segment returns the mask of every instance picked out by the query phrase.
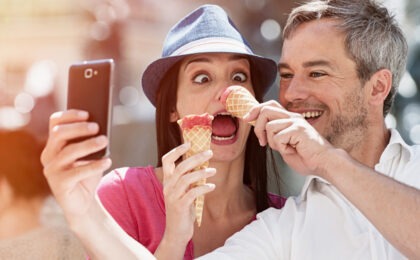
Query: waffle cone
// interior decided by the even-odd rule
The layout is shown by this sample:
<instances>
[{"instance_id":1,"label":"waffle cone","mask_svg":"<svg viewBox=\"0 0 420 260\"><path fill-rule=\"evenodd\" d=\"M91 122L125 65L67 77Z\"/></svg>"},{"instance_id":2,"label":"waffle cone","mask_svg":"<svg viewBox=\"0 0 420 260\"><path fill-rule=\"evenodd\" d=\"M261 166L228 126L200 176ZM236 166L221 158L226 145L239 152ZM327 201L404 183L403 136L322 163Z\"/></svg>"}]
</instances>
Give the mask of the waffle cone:
<instances>
[{"instance_id":1,"label":"waffle cone","mask_svg":"<svg viewBox=\"0 0 420 260\"><path fill-rule=\"evenodd\" d=\"M196 125L190 128L183 128L182 131L184 142L188 142L192 145L185 155L185 159L193 155L210 149L212 131L211 126ZM196 219L198 226L200 226L202 220L204 201L204 195L203 195L196 198L194 203ZM194 187L206 184L206 179L202 179L193 184L193 188ZM208 161L207 161L194 169L194 170L198 170L203 169L208 167ZM182 126L182 122L181 119L178 123Z\"/></svg>"},{"instance_id":2,"label":"waffle cone","mask_svg":"<svg viewBox=\"0 0 420 260\"><path fill-rule=\"evenodd\" d=\"M185 157L187 158L197 153L205 151L210 149L211 137L212 132L211 128L198 126L196 126L191 129L183 131L183 137L185 142L190 142L191 146L190 150L186 153ZM194 203L195 205L195 210L196 220L199 227L201 224L203 211L204 201L204 195L203 195L196 198ZM206 179L202 179L193 184L193 186L198 186L206 184ZM194 170L198 170L203 169L208 167L208 161L195 168Z\"/></svg>"},{"instance_id":3,"label":"waffle cone","mask_svg":"<svg viewBox=\"0 0 420 260\"><path fill-rule=\"evenodd\" d=\"M230 92L229 93L227 97L225 102L226 110L234 116L239 117L237 118L242 118L249 112L251 108L259 104L259 103L255 98L246 88L237 86L235 86L230 89L228 88ZM255 122L250 122L253 126Z\"/></svg>"}]
</instances>

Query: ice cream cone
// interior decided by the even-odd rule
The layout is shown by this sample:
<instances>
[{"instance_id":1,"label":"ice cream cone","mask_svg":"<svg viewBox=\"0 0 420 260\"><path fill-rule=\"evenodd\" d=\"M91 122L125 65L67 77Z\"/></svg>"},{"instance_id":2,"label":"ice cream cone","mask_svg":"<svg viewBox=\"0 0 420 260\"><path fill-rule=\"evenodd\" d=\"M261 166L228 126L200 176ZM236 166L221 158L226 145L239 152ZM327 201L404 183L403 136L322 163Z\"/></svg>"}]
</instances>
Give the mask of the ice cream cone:
<instances>
[{"instance_id":1,"label":"ice cream cone","mask_svg":"<svg viewBox=\"0 0 420 260\"><path fill-rule=\"evenodd\" d=\"M178 120L178 124L181 126L182 132L184 142L190 142L191 146L189 150L185 155L185 159L193 155L210 149L212 131L211 124L213 117L207 114L200 115L191 115L187 116L182 119ZM196 198L195 203L194 201L196 220L199 227L201 225L203 209L204 201L204 195ZM198 170L203 169L208 167L208 161L195 168L194 170ZM203 179L196 182L193 186L198 186L206 184L206 179Z\"/></svg>"},{"instance_id":2,"label":"ice cream cone","mask_svg":"<svg viewBox=\"0 0 420 260\"><path fill-rule=\"evenodd\" d=\"M239 118L243 118L250 110L254 106L260 104L251 93L245 88L241 86L229 86L221 96L221 101L225 104L226 110L234 116ZM250 122L250 124L254 125L255 121Z\"/></svg>"}]
</instances>

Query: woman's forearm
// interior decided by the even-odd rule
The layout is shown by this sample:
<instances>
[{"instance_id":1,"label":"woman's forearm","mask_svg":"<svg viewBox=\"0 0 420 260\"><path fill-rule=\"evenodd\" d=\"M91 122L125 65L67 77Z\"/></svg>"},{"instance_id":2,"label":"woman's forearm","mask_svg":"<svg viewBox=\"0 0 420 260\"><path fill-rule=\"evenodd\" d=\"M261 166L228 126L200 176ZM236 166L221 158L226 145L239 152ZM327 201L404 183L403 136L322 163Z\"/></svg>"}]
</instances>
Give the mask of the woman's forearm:
<instances>
[{"instance_id":1,"label":"woman's forearm","mask_svg":"<svg viewBox=\"0 0 420 260\"><path fill-rule=\"evenodd\" d=\"M103 260L110 259L157 259L144 246L135 240L125 232L105 209L100 202L97 196L95 201L96 201L84 218L72 219L68 219L71 230L79 237L91 259L99 259Z\"/></svg>"}]
</instances>

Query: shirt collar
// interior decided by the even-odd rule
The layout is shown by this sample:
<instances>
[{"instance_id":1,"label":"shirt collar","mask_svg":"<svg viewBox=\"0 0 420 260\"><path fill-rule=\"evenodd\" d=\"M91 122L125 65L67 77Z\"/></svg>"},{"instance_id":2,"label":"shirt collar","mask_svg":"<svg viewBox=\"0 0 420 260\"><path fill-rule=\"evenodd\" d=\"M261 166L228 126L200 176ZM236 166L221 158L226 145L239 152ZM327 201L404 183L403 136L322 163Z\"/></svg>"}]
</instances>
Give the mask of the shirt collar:
<instances>
[{"instance_id":1,"label":"shirt collar","mask_svg":"<svg viewBox=\"0 0 420 260\"><path fill-rule=\"evenodd\" d=\"M380 158L380 162L378 163L381 163L388 160L392 158L396 155L400 153L404 153L408 156L408 160L411 160L412 157L414 152L411 146L406 143L402 138L398 131L395 129L389 129L389 130L391 134L389 142L382 154Z\"/></svg>"},{"instance_id":2,"label":"shirt collar","mask_svg":"<svg viewBox=\"0 0 420 260\"><path fill-rule=\"evenodd\" d=\"M399 153L401 148L403 153L407 153L409 157L409 161L412 157L414 152L412 147L404 141L399 133L396 129L389 129L391 134L389 142L382 154L380 158L380 162L388 160L392 158ZM301 196L304 196L310 184L314 181L319 181L329 185L330 183L326 180L320 177L312 175L306 176L306 178L301 190Z\"/></svg>"},{"instance_id":3,"label":"shirt collar","mask_svg":"<svg viewBox=\"0 0 420 260\"><path fill-rule=\"evenodd\" d=\"M303 198L304 198L305 194L309 187L312 182L318 181L328 185L330 185L330 183L326 180L320 177L312 175L308 175L310 176L307 176L301 190L300 196L298 197Z\"/></svg>"}]
</instances>

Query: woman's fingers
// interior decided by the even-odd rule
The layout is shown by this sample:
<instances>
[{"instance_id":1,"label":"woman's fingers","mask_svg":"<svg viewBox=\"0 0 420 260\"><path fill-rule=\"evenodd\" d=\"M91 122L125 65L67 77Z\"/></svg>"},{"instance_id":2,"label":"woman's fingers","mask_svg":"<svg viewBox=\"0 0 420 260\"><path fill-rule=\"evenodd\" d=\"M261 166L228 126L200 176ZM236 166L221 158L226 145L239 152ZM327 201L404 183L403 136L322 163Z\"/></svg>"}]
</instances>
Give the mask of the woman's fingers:
<instances>
[{"instance_id":1,"label":"woman's fingers","mask_svg":"<svg viewBox=\"0 0 420 260\"><path fill-rule=\"evenodd\" d=\"M182 199L186 205L192 205L195 199L200 196L203 195L204 195L214 190L216 186L212 183L206 183L206 184L194 187L187 191L183 197L182 198Z\"/></svg>"},{"instance_id":2,"label":"woman's fingers","mask_svg":"<svg viewBox=\"0 0 420 260\"><path fill-rule=\"evenodd\" d=\"M162 165L164 176L164 180L168 178L171 174L172 175L175 168L176 167L175 162L185 154L190 148L190 143L186 143L176 147L167 153L162 157Z\"/></svg>"},{"instance_id":3,"label":"woman's fingers","mask_svg":"<svg viewBox=\"0 0 420 260\"><path fill-rule=\"evenodd\" d=\"M200 153L198 153L184 160L180 163L178 164L173 173L175 178L179 178L182 175L198 167L206 162L210 160L213 155L212 151L211 150L207 150Z\"/></svg>"},{"instance_id":4,"label":"woman's fingers","mask_svg":"<svg viewBox=\"0 0 420 260\"><path fill-rule=\"evenodd\" d=\"M101 150L107 146L109 141L106 136L102 135L96 137L85 140L80 142L69 144L64 147L59 154L56 155L56 160L60 162L63 168L72 167L74 162L88 155Z\"/></svg>"},{"instance_id":5,"label":"woman's fingers","mask_svg":"<svg viewBox=\"0 0 420 260\"><path fill-rule=\"evenodd\" d=\"M216 173L216 169L214 168L206 168L200 170L188 173L183 175L178 179L174 185L165 185L164 188L164 194L171 198L172 200L176 200L182 197L183 196L191 189L192 185L201 180L204 179L214 176Z\"/></svg>"},{"instance_id":6,"label":"woman's fingers","mask_svg":"<svg viewBox=\"0 0 420 260\"><path fill-rule=\"evenodd\" d=\"M44 173L52 187L54 187L53 191L68 191L73 189L77 183L81 183L82 181L87 179L92 178L100 179L104 171L106 171L111 166L112 162L110 158L103 158L103 159L75 164L74 166L65 170L59 169L60 165L54 162L50 164L44 168ZM61 174L57 174L58 171Z\"/></svg>"},{"instance_id":7,"label":"woman's fingers","mask_svg":"<svg viewBox=\"0 0 420 260\"><path fill-rule=\"evenodd\" d=\"M95 135L99 130L98 124L91 122L84 122L87 118L87 112L76 110L68 110L70 111L55 112L50 118L50 122L49 137L46 146L41 155L41 161L45 167L66 145L69 140L74 139L79 137L83 137Z\"/></svg>"},{"instance_id":8,"label":"woman's fingers","mask_svg":"<svg viewBox=\"0 0 420 260\"><path fill-rule=\"evenodd\" d=\"M175 185L179 178L184 174L191 171L204 163L209 160L212 156L212 151L208 150L201 153L196 154L184 160L177 165L175 163L181 156L187 152L190 146L189 144L185 144L175 148L162 157L162 166L164 174L164 185L168 185L170 186Z\"/></svg>"},{"instance_id":9,"label":"woman's fingers","mask_svg":"<svg viewBox=\"0 0 420 260\"><path fill-rule=\"evenodd\" d=\"M50 130L56 126L56 125L72 123L76 122L85 121L88 119L88 112L81 110L71 109L69 110L56 112L54 113L50 116L49 125L49 130L52 131Z\"/></svg>"}]
</instances>

